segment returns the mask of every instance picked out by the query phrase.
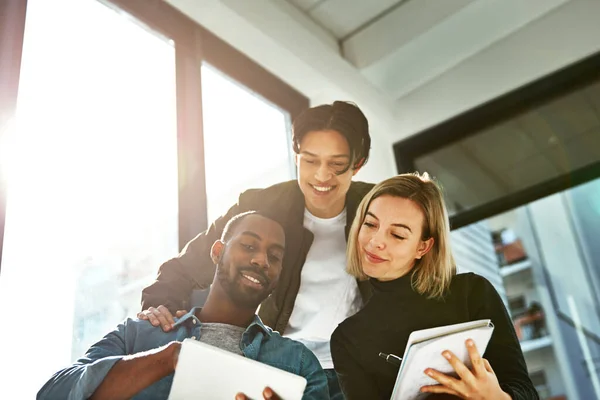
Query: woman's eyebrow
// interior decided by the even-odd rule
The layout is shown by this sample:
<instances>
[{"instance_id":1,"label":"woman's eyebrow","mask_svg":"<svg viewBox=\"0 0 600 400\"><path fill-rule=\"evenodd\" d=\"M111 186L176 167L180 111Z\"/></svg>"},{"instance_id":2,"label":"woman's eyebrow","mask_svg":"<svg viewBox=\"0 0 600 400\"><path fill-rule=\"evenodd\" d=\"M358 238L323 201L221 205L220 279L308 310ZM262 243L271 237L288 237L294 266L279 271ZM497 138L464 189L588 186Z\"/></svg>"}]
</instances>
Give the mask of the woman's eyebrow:
<instances>
[{"instance_id":1,"label":"woman's eyebrow","mask_svg":"<svg viewBox=\"0 0 600 400\"><path fill-rule=\"evenodd\" d=\"M371 212L369 211L367 211L366 215L376 219L379 220L377 216Z\"/></svg>"},{"instance_id":2,"label":"woman's eyebrow","mask_svg":"<svg viewBox=\"0 0 600 400\"><path fill-rule=\"evenodd\" d=\"M391 225L394 226L406 229L412 233L412 231L410 227L404 224L399 223L395 223Z\"/></svg>"},{"instance_id":3,"label":"woman's eyebrow","mask_svg":"<svg viewBox=\"0 0 600 400\"><path fill-rule=\"evenodd\" d=\"M393 223L392 226L394 226L406 229L410 232L412 233L412 231L410 227L404 224L400 223ZM375 220L379 220L376 215L369 211L365 214L371 217L377 219Z\"/></svg>"}]
</instances>

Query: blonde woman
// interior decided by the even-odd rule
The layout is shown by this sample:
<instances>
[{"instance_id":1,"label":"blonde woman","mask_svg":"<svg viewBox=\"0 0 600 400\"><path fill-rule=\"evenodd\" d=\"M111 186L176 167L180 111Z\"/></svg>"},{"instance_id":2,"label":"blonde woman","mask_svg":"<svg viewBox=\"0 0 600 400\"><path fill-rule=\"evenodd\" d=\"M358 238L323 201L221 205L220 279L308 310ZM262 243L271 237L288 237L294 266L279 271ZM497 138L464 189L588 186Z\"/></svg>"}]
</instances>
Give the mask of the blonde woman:
<instances>
[{"instance_id":1,"label":"blonde woman","mask_svg":"<svg viewBox=\"0 0 600 400\"><path fill-rule=\"evenodd\" d=\"M466 343L473 365L471 371L452 354L445 351L440 356L446 357L459 376L458 380L429 368L423 371L438 381L439 385L420 388L424 392L474 399L539 399L537 392L528 376L525 361L510 318L496 290L485 278L471 273L457 275L451 250L448 216L439 187L427 175L405 174L385 180L374 187L362 201L350 231L347 254L349 273L361 280L369 280L374 293L363 309L340 324L332 335L331 348L334 366L346 399L390 399L398 368L379 357L379 352L402 355L411 331L481 319L491 319L496 327L483 359L471 342Z\"/></svg>"}]
</instances>

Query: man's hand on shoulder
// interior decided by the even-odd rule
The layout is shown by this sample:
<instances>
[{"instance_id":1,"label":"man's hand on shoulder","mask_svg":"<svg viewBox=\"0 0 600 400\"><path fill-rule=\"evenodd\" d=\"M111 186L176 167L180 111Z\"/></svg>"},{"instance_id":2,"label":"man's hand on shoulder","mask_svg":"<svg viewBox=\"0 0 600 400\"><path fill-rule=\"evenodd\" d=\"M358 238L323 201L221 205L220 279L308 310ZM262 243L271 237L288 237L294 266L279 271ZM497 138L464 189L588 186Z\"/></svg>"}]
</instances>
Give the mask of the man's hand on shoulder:
<instances>
[{"instance_id":1,"label":"man's hand on shoulder","mask_svg":"<svg viewBox=\"0 0 600 400\"><path fill-rule=\"evenodd\" d=\"M282 400L271 388L267 387L263 390L263 399L266 400ZM242 393L238 393L235 397L235 400L249 400L249 399L246 395Z\"/></svg>"},{"instance_id":2,"label":"man's hand on shoulder","mask_svg":"<svg viewBox=\"0 0 600 400\"><path fill-rule=\"evenodd\" d=\"M165 306L161 305L156 308L152 307L137 314L137 318L143 320L147 320L154 326L158 326L160 325L164 332L170 331L173 327L175 323L174 317L168 309ZM188 312L187 310L179 310L175 313L175 317L180 318Z\"/></svg>"}]
</instances>

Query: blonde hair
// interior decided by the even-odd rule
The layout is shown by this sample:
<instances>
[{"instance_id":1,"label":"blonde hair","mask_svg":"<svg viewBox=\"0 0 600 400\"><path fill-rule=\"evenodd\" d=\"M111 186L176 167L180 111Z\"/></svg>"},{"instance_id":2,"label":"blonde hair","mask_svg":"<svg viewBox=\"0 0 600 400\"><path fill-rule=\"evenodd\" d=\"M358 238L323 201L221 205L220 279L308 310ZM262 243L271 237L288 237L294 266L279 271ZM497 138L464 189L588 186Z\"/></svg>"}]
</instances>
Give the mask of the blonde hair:
<instances>
[{"instance_id":1,"label":"blonde hair","mask_svg":"<svg viewBox=\"0 0 600 400\"><path fill-rule=\"evenodd\" d=\"M385 180L378 184L364 197L359 206L357 214L352 224L348 239L347 256L348 263L347 272L351 275L361 280L365 280L369 278L363 271L359 250L358 235L371 202L377 198L386 195L408 199L416 203L423 210L424 218L421 240L434 239L433 247L419 260L415 260L415 264L411 272L411 283L414 290L428 298L441 299L445 296L452 278L456 273L455 262L451 251L449 221L441 189L427 174L412 173L399 175Z\"/></svg>"}]
</instances>

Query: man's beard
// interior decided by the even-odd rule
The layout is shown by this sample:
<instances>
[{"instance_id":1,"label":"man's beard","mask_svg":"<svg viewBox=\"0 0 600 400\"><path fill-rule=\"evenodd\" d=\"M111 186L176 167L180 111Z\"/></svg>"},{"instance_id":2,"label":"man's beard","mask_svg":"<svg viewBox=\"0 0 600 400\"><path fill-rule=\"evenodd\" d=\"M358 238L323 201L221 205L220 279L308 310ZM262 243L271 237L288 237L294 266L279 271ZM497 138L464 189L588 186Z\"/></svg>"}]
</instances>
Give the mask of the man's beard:
<instances>
[{"instance_id":1,"label":"man's beard","mask_svg":"<svg viewBox=\"0 0 600 400\"><path fill-rule=\"evenodd\" d=\"M228 295L236 306L243 308L256 309L270 294L269 285L269 280L263 272L257 268L248 266L236 268L233 278L230 273L223 264L222 259L217 265L217 277L220 284L223 289ZM240 280L244 279L239 273L243 271L248 271L260 275L265 283L261 291L242 287Z\"/></svg>"}]
</instances>

